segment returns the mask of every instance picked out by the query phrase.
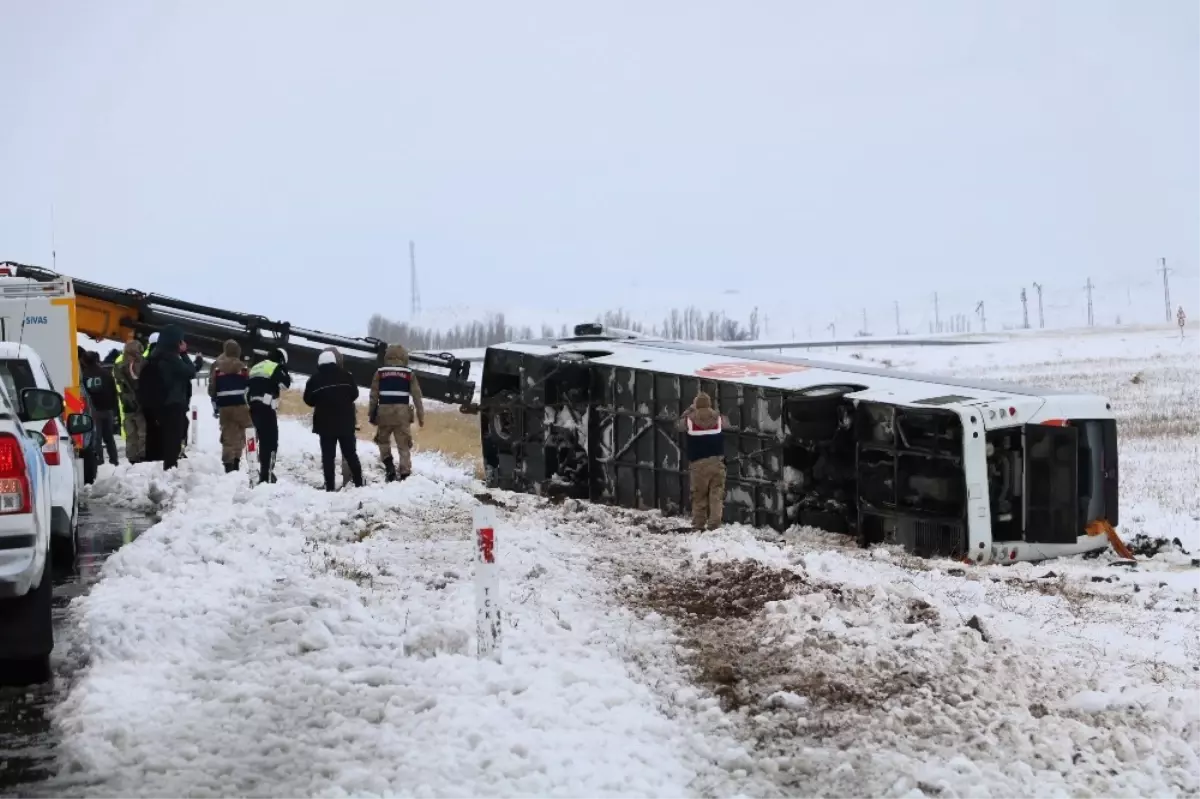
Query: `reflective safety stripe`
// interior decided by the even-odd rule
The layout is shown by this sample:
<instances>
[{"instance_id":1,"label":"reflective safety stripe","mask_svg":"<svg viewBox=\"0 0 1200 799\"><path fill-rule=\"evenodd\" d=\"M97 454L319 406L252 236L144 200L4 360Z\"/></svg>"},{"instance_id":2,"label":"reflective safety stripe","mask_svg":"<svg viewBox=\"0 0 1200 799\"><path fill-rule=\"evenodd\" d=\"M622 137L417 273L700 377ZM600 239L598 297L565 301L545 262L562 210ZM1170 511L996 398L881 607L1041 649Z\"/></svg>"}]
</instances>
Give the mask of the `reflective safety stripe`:
<instances>
[{"instance_id":1,"label":"reflective safety stripe","mask_svg":"<svg viewBox=\"0 0 1200 799\"><path fill-rule=\"evenodd\" d=\"M240 396L244 394L244 390L240 390L232 389L233 390L218 391L217 394L218 397L225 396Z\"/></svg>"}]
</instances>

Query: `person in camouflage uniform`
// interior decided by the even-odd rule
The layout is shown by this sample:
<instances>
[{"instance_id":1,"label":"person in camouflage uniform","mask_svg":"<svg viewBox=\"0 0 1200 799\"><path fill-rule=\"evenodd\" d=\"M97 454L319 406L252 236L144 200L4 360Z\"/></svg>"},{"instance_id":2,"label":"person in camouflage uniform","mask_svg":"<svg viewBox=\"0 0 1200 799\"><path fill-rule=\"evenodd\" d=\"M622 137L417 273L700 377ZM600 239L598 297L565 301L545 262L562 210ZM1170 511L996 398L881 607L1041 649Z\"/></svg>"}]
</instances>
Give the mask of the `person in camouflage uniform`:
<instances>
[{"instance_id":1,"label":"person in camouflage uniform","mask_svg":"<svg viewBox=\"0 0 1200 799\"><path fill-rule=\"evenodd\" d=\"M404 480L412 473L411 450L413 442L411 428L414 420L423 428L424 420L423 400L418 378L408 366L409 357L406 349L401 344L391 344L385 350L384 363L374 375L370 392L369 409L370 421L377 426L375 441L379 448L387 481ZM392 458L392 439L396 443L397 459Z\"/></svg>"}]
</instances>

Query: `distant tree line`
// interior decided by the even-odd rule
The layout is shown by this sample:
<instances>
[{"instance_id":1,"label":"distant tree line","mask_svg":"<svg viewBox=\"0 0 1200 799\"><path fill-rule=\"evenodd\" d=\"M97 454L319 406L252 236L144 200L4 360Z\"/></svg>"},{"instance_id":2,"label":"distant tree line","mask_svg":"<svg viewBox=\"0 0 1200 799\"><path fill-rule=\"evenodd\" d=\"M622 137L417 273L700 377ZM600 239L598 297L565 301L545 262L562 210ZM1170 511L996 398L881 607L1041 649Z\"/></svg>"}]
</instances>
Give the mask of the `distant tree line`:
<instances>
[{"instance_id":1,"label":"distant tree line","mask_svg":"<svg viewBox=\"0 0 1200 799\"><path fill-rule=\"evenodd\" d=\"M402 343L410 349L439 351L452 349L479 348L506 341L526 339L564 337L571 335L571 327L563 323L557 330L552 325L542 324L539 329L508 324L503 313L495 313L482 319L441 329L394 321L375 313L368 321L368 335L385 341ZM682 309L672 309L660 324L648 325L635 319L625 310L608 311L596 316L595 320L606 326L670 339L708 341L740 341L760 339L765 318L760 318L757 308L752 311L746 324L730 318L723 312L712 311L704 312L693 306Z\"/></svg>"}]
</instances>

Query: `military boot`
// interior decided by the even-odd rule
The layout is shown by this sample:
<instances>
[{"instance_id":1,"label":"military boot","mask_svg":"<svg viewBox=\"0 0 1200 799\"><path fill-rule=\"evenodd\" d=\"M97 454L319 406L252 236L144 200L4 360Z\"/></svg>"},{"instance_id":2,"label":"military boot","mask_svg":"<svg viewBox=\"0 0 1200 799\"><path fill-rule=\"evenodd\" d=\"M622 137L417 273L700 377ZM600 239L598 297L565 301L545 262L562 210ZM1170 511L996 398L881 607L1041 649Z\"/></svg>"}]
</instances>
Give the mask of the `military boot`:
<instances>
[{"instance_id":1,"label":"military boot","mask_svg":"<svg viewBox=\"0 0 1200 799\"><path fill-rule=\"evenodd\" d=\"M237 469L236 463L232 461L225 461L223 462L225 473L230 473L236 471Z\"/></svg>"},{"instance_id":2,"label":"military boot","mask_svg":"<svg viewBox=\"0 0 1200 799\"><path fill-rule=\"evenodd\" d=\"M394 460L390 457L382 460L385 470L385 482L392 482L397 480L397 475Z\"/></svg>"}]
</instances>

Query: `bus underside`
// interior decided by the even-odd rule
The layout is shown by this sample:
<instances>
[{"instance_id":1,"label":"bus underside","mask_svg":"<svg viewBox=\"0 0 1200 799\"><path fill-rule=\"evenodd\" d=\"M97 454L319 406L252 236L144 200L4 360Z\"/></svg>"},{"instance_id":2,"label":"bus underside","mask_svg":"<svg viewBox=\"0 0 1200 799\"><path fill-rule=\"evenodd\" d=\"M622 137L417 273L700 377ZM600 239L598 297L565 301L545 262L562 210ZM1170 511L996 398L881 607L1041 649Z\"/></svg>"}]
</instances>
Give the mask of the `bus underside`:
<instances>
[{"instance_id":1,"label":"bus underside","mask_svg":"<svg viewBox=\"0 0 1200 799\"><path fill-rule=\"evenodd\" d=\"M855 535L861 544L897 543L916 555L960 558L967 556L968 500L963 421L932 398L927 408L851 400L845 397L866 387L850 383L784 390L593 362L586 351L541 355L491 347L485 357L480 404L482 444L487 483L493 487L546 496L568 497L679 516L690 509L690 495L684 437L673 425L701 389L709 394L734 428L725 435L727 475L724 521L782 530L798 524ZM1028 425L988 435L992 523L996 540L1073 544L1097 506L1078 488L1079 453L1075 428Z\"/></svg>"}]
</instances>

